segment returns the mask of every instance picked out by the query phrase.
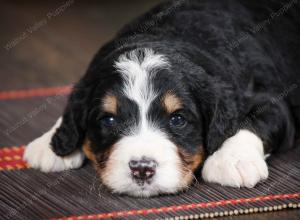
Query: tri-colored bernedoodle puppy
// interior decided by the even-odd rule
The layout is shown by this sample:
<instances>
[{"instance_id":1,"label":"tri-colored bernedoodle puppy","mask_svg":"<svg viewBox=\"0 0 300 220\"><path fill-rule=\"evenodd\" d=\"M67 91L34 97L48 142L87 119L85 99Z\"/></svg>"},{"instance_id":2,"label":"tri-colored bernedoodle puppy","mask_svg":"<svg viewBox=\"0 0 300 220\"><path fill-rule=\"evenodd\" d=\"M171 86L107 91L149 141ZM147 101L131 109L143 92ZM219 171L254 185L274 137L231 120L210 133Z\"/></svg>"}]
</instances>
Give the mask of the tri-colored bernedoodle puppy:
<instances>
[{"instance_id":1,"label":"tri-colored bernedoodle puppy","mask_svg":"<svg viewBox=\"0 0 300 220\"><path fill-rule=\"evenodd\" d=\"M252 187L268 177L268 168L265 158L273 152L281 152L293 146L297 121L293 100L299 96L300 62L300 10L298 0L289 1L273 0L260 1L230 0L217 1L209 0L178 0L163 3L123 28L112 41L103 46L93 59L86 73L74 88L63 115L49 131L28 145L24 157L31 167L47 172L71 169L80 167L85 157L93 161L102 182L114 192L138 196L149 196L167 193L176 193L188 187L193 180L196 171L201 171L203 180L228 186L241 187Z\"/></svg>"}]
</instances>

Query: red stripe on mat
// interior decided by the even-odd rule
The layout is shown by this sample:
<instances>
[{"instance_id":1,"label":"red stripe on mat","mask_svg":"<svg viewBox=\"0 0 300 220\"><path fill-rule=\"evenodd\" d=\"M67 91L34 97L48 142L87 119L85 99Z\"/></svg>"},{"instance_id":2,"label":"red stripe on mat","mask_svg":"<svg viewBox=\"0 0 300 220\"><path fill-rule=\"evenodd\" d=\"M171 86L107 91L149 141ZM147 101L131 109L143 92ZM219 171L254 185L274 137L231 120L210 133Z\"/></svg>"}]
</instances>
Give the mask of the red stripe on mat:
<instances>
[{"instance_id":1,"label":"red stripe on mat","mask_svg":"<svg viewBox=\"0 0 300 220\"><path fill-rule=\"evenodd\" d=\"M18 146L20 147L15 146L13 147L9 147L1 148L0 151L0 171L3 170L4 170L23 169L28 167L25 161L22 160L23 155L25 147L23 146Z\"/></svg>"},{"instance_id":2,"label":"red stripe on mat","mask_svg":"<svg viewBox=\"0 0 300 220\"><path fill-rule=\"evenodd\" d=\"M67 86L54 87L44 88L40 88L23 90L5 91L0 92L0 100L20 99L23 98L35 97L52 96L58 94L69 94L72 88L71 84Z\"/></svg>"},{"instance_id":3,"label":"red stripe on mat","mask_svg":"<svg viewBox=\"0 0 300 220\"><path fill-rule=\"evenodd\" d=\"M118 217L122 217L142 215L144 216L149 214L153 214L170 212L174 212L194 209L199 208L204 208L220 206L234 205L238 204L251 203L262 201L276 200L280 200L296 198L300 198L300 192L297 193L289 194L270 195L266 196L248 198L244 198L228 200L224 200L208 202L198 203L186 204L174 206L156 208L137 210L115 212L96 214L76 216L72 216L59 218L51 218L51 220L81 220L100 219L104 219Z\"/></svg>"}]
</instances>

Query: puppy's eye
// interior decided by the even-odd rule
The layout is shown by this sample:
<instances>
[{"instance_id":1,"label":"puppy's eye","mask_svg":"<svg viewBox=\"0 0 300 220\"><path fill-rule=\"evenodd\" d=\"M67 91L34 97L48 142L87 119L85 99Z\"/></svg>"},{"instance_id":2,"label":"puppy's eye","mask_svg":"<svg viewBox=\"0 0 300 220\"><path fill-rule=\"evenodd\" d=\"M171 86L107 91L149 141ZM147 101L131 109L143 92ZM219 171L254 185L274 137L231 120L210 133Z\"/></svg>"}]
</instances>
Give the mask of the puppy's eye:
<instances>
[{"instance_id":1,"label":"puppy's eye","mask_svg":"<svg viewBox=\"0 0 300 220\"><path fill-rule=\"evenodd\" d=\"M178 114L174 114L173 116L172 114L170 121L170 125L174 127L183 127L185 126L187 122L185 118L182 115Z\"/></svg>"},{"instance_id":2,"label":"puppy's eye","mask_svg":"<svg viewBox=\"0 0 300 220\"><path fill-rule=\"evenodd\" d=\"M117 123L117 121L115 117L111 116L106 116L101 119L101 120L104 125L108 127L112 127L116 125Z\"/></svg>"}]
</instances>

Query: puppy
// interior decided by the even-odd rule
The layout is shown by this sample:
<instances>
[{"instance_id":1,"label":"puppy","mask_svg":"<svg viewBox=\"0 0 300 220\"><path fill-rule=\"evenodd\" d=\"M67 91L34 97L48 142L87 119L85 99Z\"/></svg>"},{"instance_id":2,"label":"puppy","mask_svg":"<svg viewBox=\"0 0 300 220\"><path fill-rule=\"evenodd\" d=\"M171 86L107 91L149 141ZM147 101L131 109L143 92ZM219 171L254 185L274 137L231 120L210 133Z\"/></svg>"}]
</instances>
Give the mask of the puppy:
<instances>
[{"instance_id":1,"label":"puppy","mask_svg":"<svg viewBox=\"0 0 300 220\"><path fill-rule=\"evenodd\" d=\"M163 3L123 28L112 41L103 46L93 59L86 73L76 85L70 96L63 115L48 132L28 145L24 154L24 158L30 166L46 172L61 171L80 167L85 157L89 158L94 164L101 181L114 192L146 197L160 194L175 193L187 188L193 181L195 172L202 168L202 177L205 181L235 187L252 187L268 177L268 169L265 158L273 152L282 152L293 147L295 132L295 123L293 109L289 96L295 97L299 81L299 44L299 5L293 0L287 6L286 1L249 1L227 0L222 1L200 0L181 1L177 0Z\"/></svg>"}]
</instances>

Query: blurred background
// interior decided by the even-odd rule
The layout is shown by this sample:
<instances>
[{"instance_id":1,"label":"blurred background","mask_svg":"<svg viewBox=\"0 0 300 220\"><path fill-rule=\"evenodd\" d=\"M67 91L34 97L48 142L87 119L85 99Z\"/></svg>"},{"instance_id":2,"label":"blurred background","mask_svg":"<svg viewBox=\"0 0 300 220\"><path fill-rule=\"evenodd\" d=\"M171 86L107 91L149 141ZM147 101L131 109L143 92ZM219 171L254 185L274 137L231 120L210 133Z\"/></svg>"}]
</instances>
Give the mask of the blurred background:
<instances>
[{"instance_id":1,"label":"blurred background","mask_svg":"<svg viewBox=\"0 0 300 220\"><path fill-rule=\"evenodd\" d=\"M53 1L24 1L8 0L6 1L0 1L0 43L1 47L0 54L0 90L10 90L63 85L75 82L84 74L87 67L93 56L102 45L113 37L118 30L132 19L146 11L163 0L123 0L81 1L77 0Z\"/></svg>"},{"instance_id":2,"label":"blurred background","mask_svg":"<svg viewBox=\"0 0 300 220\"><path fill-rule=\"evenodd\" d=\"M22 90L26 91L37 88L56 88L76 83L85 72L94 55L102 45L114 37L117 31L124 25L151 8L163 0L104 0L100 1L66 0L40 1L26 0L0 0L0 101L2 96L6 96L6 91ZM61 114L65 105L67 96L44 97L4 100L0 102L1 113L0 118L0 146L17 146L26 144L34 138L46 131Z\"/></svg>"}]
</instances>

